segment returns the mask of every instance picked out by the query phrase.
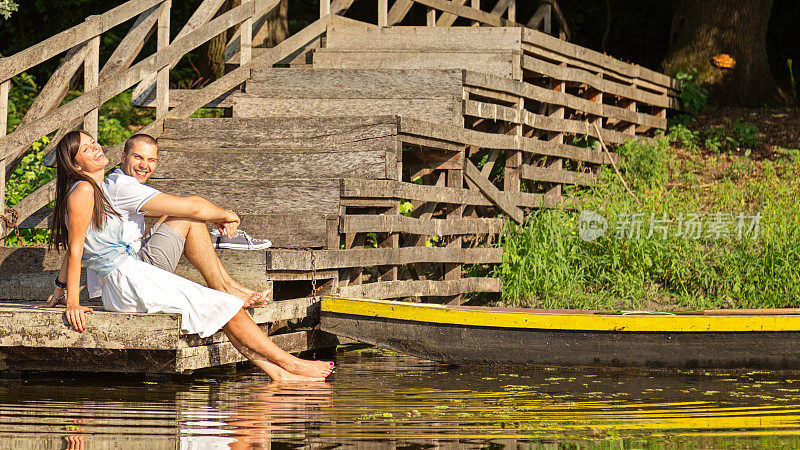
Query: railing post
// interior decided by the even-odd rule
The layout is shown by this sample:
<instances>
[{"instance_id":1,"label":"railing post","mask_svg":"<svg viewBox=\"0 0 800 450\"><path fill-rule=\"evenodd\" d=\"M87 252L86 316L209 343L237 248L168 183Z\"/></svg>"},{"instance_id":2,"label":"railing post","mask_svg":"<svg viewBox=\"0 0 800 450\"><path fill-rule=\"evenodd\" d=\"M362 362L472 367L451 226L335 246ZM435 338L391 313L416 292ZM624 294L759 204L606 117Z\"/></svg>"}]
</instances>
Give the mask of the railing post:
<instances>
[{"instance_id":1,"label":"railing post","mask_svg":"<svg viewBox=\"0 0 800 450\"><path fill-rule=\"evenodd\" d=\"M434 8L428 7L427 10L426 21L426 25L429 27L435 27L436 23L436 11Z\"/></svg>"},{"instance_id":2,"label":"railing post","mask_svg":"<svg viewBox=\"0 0 800 450\"><path fill-rule=\"evenodd\" d=\"M331 10L331 0L320 0L320 18L321 18L330 14Z\"/></svg>"},{"instance_id":3,"label":"railing post","mask_svg":"<svg viewBox=\"0 0 800 450\"><path fill-rule=\"evenodd\" d=\"M240 29L240 66L244 66L250 63L252 52L252 37L253 15L241 22ZM253 16L255 13L254 9Z\"/></svg>"},{"instance_id":4,"label":"railing post","mask_svg":"<svg viewBox=\"0 0 800 450\"><path fill-rule=\"evenodd\" d=\"M156 118L163 118L169 110L169 73L170 67L167 65L158 70L156 82ZM161 12L158 18L157 25L157 52L161 52L169 46L170 40L170 20L171 0L165 0L161 7Z\"/></svg>"},{"instance_id":5,"label":"railing post","mask_svg":"<svg viewBox=\"0 0 800 450\"><path fill-rule=\"evenodd\" d=\"M516 22L516 0L509 0L509 2L507 12L507 16L508 20L512 22Z\"/></svg>"},{"instance_id":6,"label":"railing post","mask_svg":"<svg viewBox=\"0 0 800 450\"><path fill-rule=\"evenodd\" d=\"M99 62L100 34L90 39L88 46L88 52L84 61L84 94L92 91L98 88L99 84ZM83 125L83 129L97 139L98 137L99 104L98 107L87 112L84 116Z\"/></svg>"},{"instance_id":7,"label":"railing post","mask_svg":"<svg viewBox=\"0 0 800 450\"><path fill-rule=\"evenodd\" d=\"M7 131L8 103L8 98L10 86L10 80L5 80L0 83L0 137L6 136ZM0 216L5 214L5 175L6 167L5 150L0 149ZM0 219L0 237L4 237L6 234L5 223Z\"/></svg>"},{"instance_id":8,"label":"railing post","mask_svg":"<svg viewBox=\"0 0 800 450\"><path fill-rule=\"evenodd\" d=\"M378 0L378 26L384 27L388 26L388 0Z\"/></svg>"},{"instance_id":9,"label":"railing post","mask_svg":"<svg viewBox=\"0 0 800 450\"><path fill-rule=\"evenodd\" d=\"M471 0L471 6L472 8L480 10L480 0ZM471 26L478 27L480 26L480 22L476 20L471 22Z\"/></svg>"}]
</instances>

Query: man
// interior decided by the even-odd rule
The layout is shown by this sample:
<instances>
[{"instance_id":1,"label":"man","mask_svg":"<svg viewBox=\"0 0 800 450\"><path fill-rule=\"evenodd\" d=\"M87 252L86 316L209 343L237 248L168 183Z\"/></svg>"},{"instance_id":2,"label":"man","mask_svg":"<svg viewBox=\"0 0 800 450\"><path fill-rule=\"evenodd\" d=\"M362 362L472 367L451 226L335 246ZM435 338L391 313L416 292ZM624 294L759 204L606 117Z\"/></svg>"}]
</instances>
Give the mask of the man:
<instances>
[{"instance_id":1,"label":"man","mask_svg":"<svg viewBox=\"0 0 800 450\"><path fill-rule=\"evenodd\" d=\"M196 267L205 280L208 287L235 295L243 300L246 306L259 306L270 300L271 291L256 292L237 283L225 269L216 254L205 222L212 222L221 233L216 243L229 243L240 237L249 242L251 248L264 248L270 245L268 240L256 241L237 229L241 220L233 210L222 209L202 197L182 197L166 194L144 184L149 180L156 168L158 159L158 147L155 139L145 134L136 134L126 141L122 155L120 167L107 177L103 187L112 205L123 216L125 238L143 261L174 273L182 253ZM100 297L102 290L99 278L91 271L86 278L90 297ZM145 234L144 216L160 217L159 221Z\"/></svg>"}]
</instances>

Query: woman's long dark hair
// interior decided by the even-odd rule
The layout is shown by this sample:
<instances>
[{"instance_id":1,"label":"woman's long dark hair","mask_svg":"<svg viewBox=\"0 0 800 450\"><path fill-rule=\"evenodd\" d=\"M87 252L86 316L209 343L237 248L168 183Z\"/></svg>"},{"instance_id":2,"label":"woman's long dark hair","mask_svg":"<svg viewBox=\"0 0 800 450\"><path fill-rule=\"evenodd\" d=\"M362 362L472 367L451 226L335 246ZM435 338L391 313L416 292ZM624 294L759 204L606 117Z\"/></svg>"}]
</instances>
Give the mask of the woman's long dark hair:
<instances>
[{"instance_id":1,"label":"woman's long dark hair","mask_svg":"<svg viewBox=\"0 0 800 450\"><path fill-rule=\"evenodd\" d=\"M88 181L92 187L94 194L94 202L92 224L98 230L102 229L105 215L110 214L119 216L105 196L102 190L94 180L86 174L78 170L78 166L75 162L75 157L80 147L81 134L91 137L86 131L73 131L66 134L57 145L56 150L57 172L55 206L51 226L50 247L59 250L69 248L68 233L66 221L67 201L73 184L80 181Z\"/></svg>"}]
</instances>

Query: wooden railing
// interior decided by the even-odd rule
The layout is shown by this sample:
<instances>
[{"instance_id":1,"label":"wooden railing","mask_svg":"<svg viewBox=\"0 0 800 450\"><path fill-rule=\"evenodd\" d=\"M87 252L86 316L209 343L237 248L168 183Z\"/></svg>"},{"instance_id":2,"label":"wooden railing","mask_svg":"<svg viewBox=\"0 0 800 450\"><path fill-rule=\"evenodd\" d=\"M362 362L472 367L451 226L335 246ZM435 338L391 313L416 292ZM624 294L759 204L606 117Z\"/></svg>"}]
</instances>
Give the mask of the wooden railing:
<instances>
[{"instance_id":1,"label":"wooden railing","mask_svg":"<svg viewBox=\"0 0 800 450\"><path fill-rule=\"evenodd\" d=\"M34 142L51 133L56 132L46 149L49 162L53 162L52 149L67 132L80 128L97 135L99 108L120 93L135 86L133 97L141 101L156 92L151 103L156 108L156 120L140 131L158 137L165 118L185 118L224 94L237 89L249 78L251 67L270 67L311 44L320 41L333 14L344 14L354 0L320 0L320 19L273 48L263 49L255 56L252 51L252 35L264 25L267 15L278 5L279 0L244 0L241 5L215 17L225 0L204 0L174 39L170 41L170 18L171 0L131 0L103 14L89 17L82 23L9 57L0 59L0 213L5 211L5 182ZM428 8L427 21L428 26L450 26L460 17L472 21L474 25L505 26L526 26L517 22L515 0L499 0L490 12L482 10L480 0L471 0L471 6L465 6L466 0L396 0L389 9L388 0L378 0L378 25L389 26L402 22L415 2ZM187 53L229 29L239 26L226 47L226 56L237 55L239 67L204 87L181 96L180 102L170 101L169 72ZM12 133L6 135L8 120L8 100L11 78L66 51L57 69L42 89L32 106ZM6 219L15 218L9 228L0 219L0 238L5 237L16 227L29 228L40 226L50 212L44 206L54 199L55 182L51 181L27 196L14 206L13 214L5 214ZM99 47L102 34L134 18L135 22L104 65L100 66ZM549 31L554 1L546 0L526 24ZM61 105L72 81L83 67L84 94ZM133 64L154 30L157 35L157 52ZM116 161L122 149L120 144L106 149L109 160ZM568 33L563 17L555 6L562 37Z\"/></svg>"}]
</instances>

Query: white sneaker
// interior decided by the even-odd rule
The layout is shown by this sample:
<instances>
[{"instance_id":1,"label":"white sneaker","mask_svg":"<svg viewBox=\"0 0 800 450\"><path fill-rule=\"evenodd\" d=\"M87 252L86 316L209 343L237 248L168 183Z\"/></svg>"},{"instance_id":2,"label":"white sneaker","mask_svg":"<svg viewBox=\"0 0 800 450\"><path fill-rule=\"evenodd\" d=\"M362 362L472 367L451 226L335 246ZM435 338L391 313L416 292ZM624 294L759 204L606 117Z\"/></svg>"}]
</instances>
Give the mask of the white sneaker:
<instances>
[{"instance_id":1,"label":"white sneaker","mask_svg":"<svg viewBox=\"0 0 800 450\"><path fill-rule=\"evenodd\" d=\"M214 248L223 249L256 250L265 249L271 247L272 244L270 240L266 239L257 239L250 237L247 233L240 229L236 233L233 237L224 236L220 234L219 230L213 229L210 233Z\"/></svg>"}]
</instances>

